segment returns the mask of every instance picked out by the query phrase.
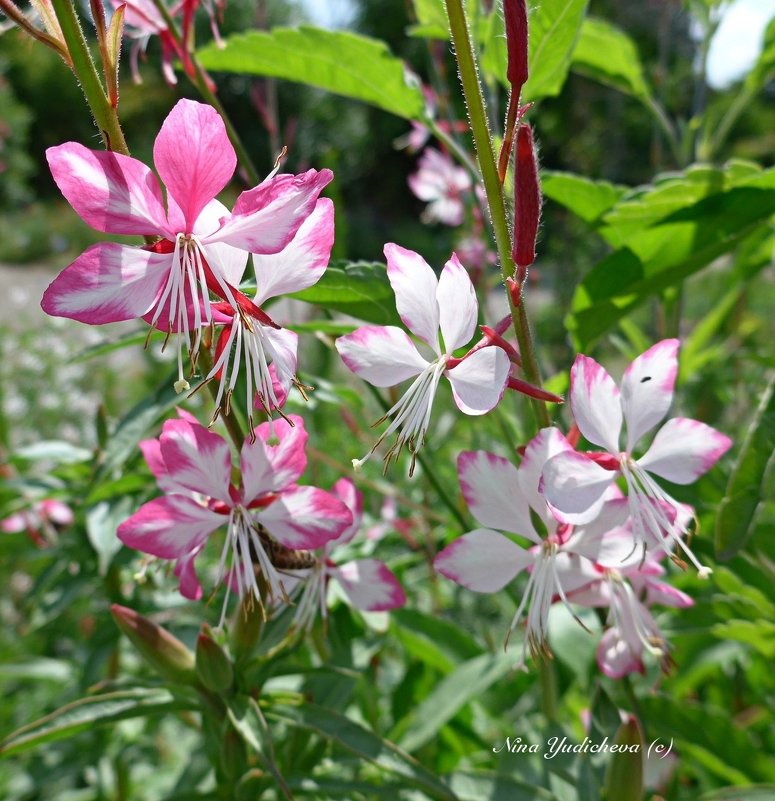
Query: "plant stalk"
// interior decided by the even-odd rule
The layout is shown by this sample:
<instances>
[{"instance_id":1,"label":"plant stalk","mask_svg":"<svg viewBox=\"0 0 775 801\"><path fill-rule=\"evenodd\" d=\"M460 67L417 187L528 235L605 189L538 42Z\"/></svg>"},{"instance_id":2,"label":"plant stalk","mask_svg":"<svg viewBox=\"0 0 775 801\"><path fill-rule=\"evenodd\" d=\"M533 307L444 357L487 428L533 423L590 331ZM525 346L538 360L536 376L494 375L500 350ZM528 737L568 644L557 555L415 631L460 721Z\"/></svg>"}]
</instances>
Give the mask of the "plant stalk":
<instances>
[{"instance_id":1,"label":"plant stalk","mask_svg":"<svg viewBox=\"0 0 775 801\"><path fill-rule=\"evenodd\" d=\"M499 178L486 110L464 7L463 0L445 0L451 35L454 47L478 161L487 199L500 265L503 282L515 275L515 265L511 256L511 238L504 194ZM523 362L523 372L528 382L540 386L542 381L525 307L524 288L519 303L515 304L510 292L506 292L514 328ZM537 399L531 399L537 427L550 426L550 416L545 402Z\"/></svg>"}]
</instances>

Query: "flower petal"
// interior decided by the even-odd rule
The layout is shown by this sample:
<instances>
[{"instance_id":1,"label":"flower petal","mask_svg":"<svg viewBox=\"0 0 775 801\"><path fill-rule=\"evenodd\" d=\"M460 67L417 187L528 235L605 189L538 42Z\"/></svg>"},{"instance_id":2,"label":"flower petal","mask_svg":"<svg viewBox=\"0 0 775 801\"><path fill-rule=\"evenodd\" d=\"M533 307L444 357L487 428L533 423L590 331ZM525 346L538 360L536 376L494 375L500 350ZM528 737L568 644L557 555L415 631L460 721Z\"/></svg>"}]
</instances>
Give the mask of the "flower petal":
<instances>
[{"instance_id":1,"label":"flower petal","mask_svg":"<svg viewBox=\"0 0 775 801\"><path fill-rule=\"evenodd\" d=\"M553 509L557 518L563 522L573 524L580 524L589 522L597 516L605 500L605 492L616 476L616 472L604 469L581 453L570 451L561 453L549 459L543 468L540 490Z\"/></svg>"},{"instance_id":2,"label":"flower petal","mask_svg":"<svg viewBox=\"0 0 775 801\"><path fill-rule=\"evenodd\" d=\"M639 564L643 560L642 549L636 548L634 538L631 532L622 531L623 526L629 517L629 499L623 498L606 502L594 520L587 524L575 528L570 538L563 546L564 550L584 556L589 560L604 567L621 569L628 560L636 559Z\"/></svg>"},{"instance_id":3,"label":"flower petal","mask_svg":"<svg viewBox=\"0 0 775 801\"><path fill-rule=\"evenodd\" d=\"M440 318L440 325L446 354L450 354L458 348L468 343L473 337L477 322L478 304L474 287L467 272L454 253L441 272L436 293Z\"/></svg>"},{"instance_id":4,"label":"flower petal","mask_svg":"<svg viewBox=\"0 0 775 801\"><path fill-rule=\"evenodd\" d=\"M232 507L233 502L230 496L231 458L228 444L223 438L199 424L180 419L165 421L159 441L161 454L170 477L178 484L193 492L222 501Z\"/></svg>"},{"instance_id":5,"label":"flower petal","mask_svg":"<svg viewBox=\"0 0 775 801\"><path fill-rule=\"evenodd\" d=\"M280 543L291 549L315 549L323 546L329 541L337 538L352 524L352 514L346 505L329 493L315 487L303 486L284 493L275 501L267 507L258 511L257 518Z\"/></svg>"},{"instance_id":6,"label":"flower petal","mask_svg":"<svg viewBox=\"0 0 775 801\"><path fill-rule=\"evenodd\" d=\"M303 290L317 283L328 265L334 240L334 204L329 198L318 199L314 210L304 221L291 242L277 254L266 255L254 254L253 259L257 285L255 303L260 306L266 299Z\"/></svg>"},{"instance_id":7,"label":"flower petal","mask_svg":"<svg viewBox=\"0 0 775 801\"><path fill-rule=\"evenodd\" d=\"M320 191L334 178L330 170L317 171L313 169L298 175L283 174L274 176L253 189L243 192L237 200L231 216L224 222L219 230L206 237L206 242L223 242L255 254L277 254L290 243L305 220L314 211Z\"/></svg>"},{"instance_id":8,"label":"flower petal","mask_svg":"<svg viewBox=\"0 0 775 801\"><path fill-rule=\"evenodd\" d=\"M275 369L275 376L281 387L286 397L289 391L297 370L298 333L285 328L275 329L264 327L262 332L264 339L265 351Z\"/></svg>"},{"instance_id":9,"label":"flower petal","mask_svg":"<svg viewBox=\"0 0 775 801\"><path fill-rule=\"evenodd\" d=\"M405 592L394 575L381 561L374 559L364 559L344 563L330 572L337 579L351 604L357 609L369 612L386 611L403 606L406 602Z\"/></svg>"},{"instance_id":10,"label":"flower petal","mask_svg":"<svg viewBox=\"0 0 775 801\"><path fill-rule=\"evenodd\" d=\"M646 454L636 461L639 466L676 484L689 484L712 468L716 462L733 444L730 438L702 422L684 418L672 418L659 430Z\"/></svg>"},{"instance_id":11,"label":"flower petal","mask_svg":"<svg viewBox=\"0 0 775 801\"><path fill-rule=\"evenodd\" d=\"M419 254L389 242L384 247L384 252L387 262L387 274L396 297L396 308L402 320L409 330L431 347L436 354L440 354L438 338L439 326L439 308L436 296L438 281L431 267Z\"/></svg>"},{"instance_id":12,"label":"flower petal","mask_svg":"<svg viewBox=\"0 0 775 801\"><path fill-rule=\"evenodd\" d=\"M332 493L344 503L352 513L353 519L352 523L340 536L335 543L330 543L331 546L335 545L337 546L345 544L353 539L360 528L363 514L363 493L358 489L350 478L342 477L334 485Z\"/></svg>"},{"instance_id":13,"label":"flower petal","mask_svg":"<svg viewBox=\"0 0 775 801\"><path fill-rule=\"evenodd\" d=\"M644 673L645 669L639 653L633 652L627 642L616 628L610 628L603 635L596 651L596 657L599 668L604 675L613 679L618 679L635 672Z\"/></svg>"},{"instance_id":14,"label":"flower petal","mask_svg":"<svg viewBox=\"0 0 775 801\"><path fill-rule=\"evenodd\" d=\"M434 568L444 576L473 591L485 593L493 593L498 591L511 581L519 572L534 564L535 556L528 551L521 548L501 534L488 529L476 529L455 540L437 555L434 560Z\"/></svg>"},{"instance_id":15,"label":"flower petal","mask_svg":"<svg viewBox=\"0 0 775 801\"><path fill-rule=\"evenodd\" d=\"M422 372L428 365L405 332L394 326L376 326L371 325L360 327L351 333L338 338L336 342L337 351L347 367L361 378L378 387L393 386Z\"/></svg>"},{"instance_id":16,"label":"flower petal","mask_svg":"<svg viewBox=\"0 0 775 801\"><path fill-rule=\"evenodd\" d=\"M670 408L678 367L677 354L680 343L678 339L668 339L657 343L634 360L625 371L621 385L621 403L627 427L627 452L631 451L640 438L662 420Z\"/></svg>"},{"instance_id":17,"label":"flower petal","mask_svg":"<svg viewBox=\"0 0 775 801\"><path fill-rule=\"evenodd\" d=\"M182 596L190 600L200 600L202 596L202 588L195 571L194 560L201 550L201 546L178 558L175 564L174 571L175 576L179 578L179 590Z\"/></svg>"},{"instance_id":18,"label":"flower petal","mask_svg":"<svg viewBox=\"0 0 775 801\"><path fill-rule=\"evenodd\" d=\"M293 487L306 468L307 460L305 449L308 437L302 417L291 415L292 426L284 419L263 423L255 429L256 439L252 444L248 439L243 445L240 457L243 486L243 495L246 503L250 503L260 495L271 492L281 492L286 489Z\"/></svg>"},{"instance_id":19,"label":"flower petal","mask_svg":"<svg viewBox=\"0 0 775 801\"><path fill-rule=\"evenodd\" d=\"M73 141L47 150L46 155L54 179L62 193L79 216L96 230L113 234L144 235L159 234L169 238L168 227L161 192L156 177L147 166L133 158L112 152L92 151Z\"/></svg>"},{"instance_id":20,"label":"flower petal","mask_svg":"<svg viewBox=\"0 0 775 801\"><path fill-rule=\"evenodd\" d=\"M528 503L547 525L552 525L554 521L545 499L539 490L543 468L549 459L559 453L573 451L572 447L560 430L555 427L543 428L528 444L518 470L518 479L522 492Z\"/></svg>"},{"instance_id":21,"label":"flower petal","mask_svg":"<svg viewBox=\"0 0 775 801\"><path fill-rule=\"evenodd\" d=\"M459 409L466 414L476 416L487 413L497 405L504 393L511 362L503 349L494 346L481 349L472 353L454 367L444 372L450 382L455 402Z\"/></svg>"},{"instance_id":22,"label":"flower petal","mask_svg":"<svg viewBox=\"0 0 775 801\"><path fill-rule=\"evenodd\" d=\"M228 137L222 118L212 106L183 98L173 108L165 120L155 141L153 153L155 166L170 195L181 211L186 228L179 233L191 233L201 211L227 184L233 175L237 162L236 155Z\"/></svg>"},{"instance_id":23,"label":"flower petal","mask_svg":"<svg viewBox=\"0 0 775 801\"><path fill-rule=\"evenodd\" d=\"M191 499L181 495L170 495L154 499L145 504L127 520L120 524L117 531L118 538L127 546L145 553L167 559L174 559L185 556L205 542L209 534L226 522L227 518L210 510Z\"/></svg>"},{"instance_id":24,"label":"flower petal","mask_svg":"<svg viewBox=\"0 0 775 801\"><path fill-rule=\"evenodd\" d=\"M535 542L541 542L531 522L528 503L522 492L517 468L506 459L485 451L460 452L457 462L459 478L462 492L471 513L481 525L514 533L524 536Z\"/></svg>"},{"instance_id":25,"label":"flower petal","mask_svg":"<svg viewBox=\"0 0 775 801\"><path fill-rule=\"evenodd\" d=\"M93 325L124 321L141 317L152 308L169 274L172 262L171 254L160 254L115 243L102 242L90 247L54 279L45 292L41 304L43 311L50 315L65 317Z\"/></svg>"},{"instance_id":26,"label":"flower petal","mask_svg":"<svg viewBox=\"0 0 775 801\"><path fill-rule=\"evenodd\" d=\"M619 436L622 424L622 412L619 389L604 368L591 358L578 354L571 370L570 379L571 386L570 401L574 418L581 432L589 442L605 448L611 453L619 453Z\"/></svg>"}]
</instances>

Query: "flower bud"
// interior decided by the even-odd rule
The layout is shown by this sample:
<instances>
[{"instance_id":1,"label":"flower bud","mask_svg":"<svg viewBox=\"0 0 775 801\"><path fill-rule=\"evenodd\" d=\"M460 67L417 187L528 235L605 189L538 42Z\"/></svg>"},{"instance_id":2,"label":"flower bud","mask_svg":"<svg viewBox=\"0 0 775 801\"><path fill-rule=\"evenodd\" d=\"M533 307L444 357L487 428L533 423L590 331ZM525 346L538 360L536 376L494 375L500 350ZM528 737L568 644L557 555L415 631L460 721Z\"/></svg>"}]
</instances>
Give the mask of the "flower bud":
<instances>
[{"instance_id":1,"label":"flower bud","mask_svg":"<svg viewBox=\"0 0 775 801\"><path fill-rule=\"evenodd\" d=\"M179 640L167 631L135 611L126 607L115 604L111 606L111 612L118 627L130 640L142 657L164 678L173 683L193 684L195 680L194 666L195 662L193 653Z\"/></svg>"},{"instance_id":2,"label":"flower bud","mask_svg":"<svg viewBox=\"0 0 775 801\"><path fill-rule=\"evenodd\" d=\"M514 202L515 206L514 239L512 257L517 267L517 280L519 284L524 278L525 268L535 261L535 244L540 216L541 200L537 161L531 126L522 122L518 127L515 166Z\"/></svg>"},{"instance_id":3,"label":"flower bud","mask_svg":"<svg viewBox=\"0 0 775 801\"><path fill-rule=\"evenodd\" d=\"M615 736L613 745L618 746L617 751L611 753L606 775L604 798L608 801L641 801L643 794L644 750L643 736L636 717L631 716L619 728Z\"/></svg>"},{"instance_id":4,"label":"flower bud","mask_svg":"<svg viewBox=\"0 0 775 801\"><path fill-rule=\"evenodd\" d=\"M511 86L515 104L528 77L528 20L526 4L525 0L504 0L503 7L505 22L507 46L507 78Z\"/></svg>"},{"instance_id":5,"label":"flower bud","mask_svg":"<svg viewBox=\"0 0 775 801\"><path fill-rule=\"evenodd\" d=\"M213 639L212 634L208 626L204 625L197 639L195 662L197 676L205 687L215 693L223 694L231 690L234 679L234 672L232 663L229 657L222 647Z\"/></svg>"}]
</instances>

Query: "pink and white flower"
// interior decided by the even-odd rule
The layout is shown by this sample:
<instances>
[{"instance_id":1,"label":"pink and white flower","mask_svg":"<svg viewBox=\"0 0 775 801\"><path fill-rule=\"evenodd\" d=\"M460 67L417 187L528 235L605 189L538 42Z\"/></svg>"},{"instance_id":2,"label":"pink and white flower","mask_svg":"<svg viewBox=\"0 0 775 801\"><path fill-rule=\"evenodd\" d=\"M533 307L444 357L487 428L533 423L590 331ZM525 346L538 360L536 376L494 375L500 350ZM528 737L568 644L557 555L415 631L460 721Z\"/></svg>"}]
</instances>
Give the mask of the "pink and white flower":
<instances>
[{"instance_id":1,"label":"pink and white flower","mask_svg":"<svg viewBox=\"0 0 775 801\"><path fill-rule=\"evenodd\" d=\"M465 209L462 194L472 188L471 178L465 169L455 165L449 156L429 146L423 152L419 159L417 172L409 176L408 181L411 190L421 200L429 202L422 216L423 221L428 223L437 222L454 227L461 225L464 219Z\"/></svg>"},{"instance_id":2,"label":"pink and white flower","mask_svg":"<svg viewBox=\"0 0 775 801\"><path fill-rule=\"evenodd\" d=\"M435 557L434 566L443 575L471 590L486 593L498 592L524 570L530 574L520 603L508 631L515 629L527 608L527 626L520 663L524 664L528 647L534 656L548 653L547 634L549 610L556 598L561 599L578 620L569 603L569 594L597 580L601 565L618 566L632 549L629 544L606 537L607 532L623 523L627 515L626 502L612 495L595 520L578 527L558 523L538 490L542 467L555 454L571 451L572 447L557 428L542 429L528 445L519 468L503 458L484 451L460 453L458 469L462 491L471 512L482 526L455 540ZM521 537L534 544L526 549L501 532ZM539 532L533 522L533 516L545 531Z\"/></svg>"},{"instance_id":3,"label":"pink and white flower","mask_svg":"<svg viewBox=\"0 0 775 801\"><path fill-rule=\"evenodd\" d=\"M667 421L657 433L645 454L636 459L634 450L639 440L662 420L671 406L677 370L678 339L668 339L658 343L635 359L625 371L620 390L605 369L592 359L583 355L577 356L571 371L570 403L576 424L588 442L606 449L604 453L563 452L548 462L543 471L542 491L560 518L568 523L582 523L594 519L603 504L606 491L620 474L626 482L635 543L645 549L662 545L666 532L684 551L703 577L711 573L710 568L701 565L681 536L688 530L681 513L682 505L661 488L652 476L660 477L677 484L689 484L710 469L732 445L730 438L701 422L684 418L674 418ZM620 449L620 433L624 421L627 429L625 449ZM665 510L671 507L676 510L676 524L672 524Z\"/></svg>"},{"instance_id":4,"label":"pink and white flower","mask_svg":"<svg viewBox=\"0 0 775 801\"><path fill-rule=\"evenodd\" d=\"M470 342L477 325L478 304L473 286L465 269L453 253L438 279L429 265L420 255L390 242L385 247L388 277L396 297L398 313L409 330L432 350L434 356L429 360L422 356L408 335L396 326L364 326L337 340L336 347L346 366L363 379L377 387L390 387L410 378L414 380L402 398L388 411L383 419L393 416L392 422L368 454L361 460L352 460L358 470L384 438L398 430L397 440L385 457L386 467L391 458L397 458L406 443L412 456L411 476L416 455L424 443L430 422L433 401L442 375L450 382L455 403L467 415L482 415L496 406L505 389L509 371L509 357L501 348L493 346L478 349L460 359L452 357L454 351ZM441 332L443 345L438 341Z\"/></svg>"},{"instance_id":5,"label":"pink and white flower","mask_svg":"<svg viewBox=\"0 0 775 801\"><path fill-rule=\"evenodd\" d=\"M160 238L153 246L138 248L105 241L91 246L57 277L44 293L42 305L45 312L94 325L143 317L155 326L165 321L167 332L185 340L193 364L197 359L203 327L213 322L210 292L227 302L236 315L240 308L236 289L246 268L249 254L269 255L279 253L291 243L302 224L314 210L319 193L332 177L331 172L310 170L302 175L274 175L239 196L231 213L214 197L228 184L236 166L236 156L221 118L211 106L181 99L168 115L154 143L154 163L167 191L166 212L159 183L150 169L135 159L111 152L92 151L74 142L48 149L47 156L56 184L79 215L97 231ZM179 350L177 390L187 389Z\"/></svg>"},{"instance_id":6,"label":"pink and white flower","mask_svg":"<svg viewBox=\"0 0 775 801\"><path fill-rule=\"evenodd\" d=\"M141 442L144 456L165 495L148 502L118 528L118 537L129 547L165 559L174 559L182 595L196 600L202 592L193 563L212 533L225 525L227 531L220 559L218 581L228 578L242 597L250 593L261 604L256 570L263 574L271 596L287 597L280 574L271 561L274 543L291 550L319 548L342 534L352 524L352 513L342 501L317 487L296 484L307 466L305 450L307 434L301 417L261 424L255 429L256 441L245 441L240 454L241 481L238 486L231 482L232 462L227 441L199 424L191 415L183 414L181 419L165 421L160 439Z\"/></svg>"},{"instance_id":7,"label":"pink and white flower","mask_svg":"<svg viewBox=\"0 0 775 801\"><path fill-rule=\"evenodd\" d=\"M403 606L406 601L405 593L395 576L382 561L372 558L350 560L340 564L335 559L336 552L351 542L361 528L363 509L363 495L349 478L341 478L334 484L333 493L350 509L353 519L352 524L335 539L331 540L324 545L320 556L314 567L299 574L306 582L298 602L296 624L303 628L311 627L318 608L323 619L327 620L327 598L329 582L334 582L339 585L351 606L365 612L387 611Z\"/></svg>"},{"instance_id":8,"label":"pink and white flower","mask_svg":"<svg viewBox=\"0 0 775 801\"><path fill-rule=\"evenodd\" d=\"M316 283L327 268L334 239L334 209L332 201L324 198L318 200L313 211L302 224L289 244L277 254L253 254L253 261L257 284L256 295L248 303L242 302L237 312L227 303L216 304L219 315L215 322L224 325L216 345L214 363L205 380L218 379L219 387L215 401L217 408L228 408L241 365L246 365L246 405L249 427L253 428L252 410L257 406L268 414L282 406L292 384L301 387L296 377L298 336L295 332L268 324L252 311L274 297L303 290Z\"/></svg>"},{"instance_id":9,"label":"pink and white flower","mask_svg":"<svg viewBox=\"0 0 775 801\"><path fill-rule=\"evenodd\" d=\"M32 503L28 508L17 511L0 521L0 532L9 533L18 533L25 532L35 544L42 547L55 541L58 530L72 525L74 518L73 510L65 503L57 499L49 498Z\"/></svg>"}]
</instances>

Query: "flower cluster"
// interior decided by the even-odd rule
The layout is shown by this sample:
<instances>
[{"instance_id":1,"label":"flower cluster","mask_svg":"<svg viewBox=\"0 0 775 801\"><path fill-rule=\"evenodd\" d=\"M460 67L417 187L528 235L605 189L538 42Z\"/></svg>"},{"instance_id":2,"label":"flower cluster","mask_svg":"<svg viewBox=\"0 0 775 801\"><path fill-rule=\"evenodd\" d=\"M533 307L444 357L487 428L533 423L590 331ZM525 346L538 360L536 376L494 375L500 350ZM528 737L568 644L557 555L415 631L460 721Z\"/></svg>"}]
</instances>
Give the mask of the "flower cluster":
<instances>
[{"instance_id":1,"label":"flower cluster","mask_svg":"<svg viewBox=\"0 0 775 801\"><path fill-rule=\"evenodd\" d=\"M703 577L708 574L686 544L693 511L659 486L651 474L685 485L710 469L731 444L728 437L697 421L674 417L660 429L646 453L638 459L632 455L637 442L661 421L671 405L677 369L678 341L665 339L634 360L625 373L620 392L606 371L589 357L579 356L572 368L570 402L576 424L588 442L606 448L606 452L577 452L558 428L544 428L527 446L518 469L509 460L484 451L461 453L458 462L459 481L469 509L481 526L449 544L435 559L436 570L456 582L477 592L497 592L522 572L528 572L527 584L509 631L527 616L521 664L529 651L534 655L548 654L547 629L550 606L560 600L578 620L574 605L609 608L609 625L598 647L598 662L603 673L615 678L643 668L646 653L667 664L667 646L649 609L652 603L684 608L693 600L659 579L665 573L661 563L674 547L682 549ZM628 431L625 451L618 447L623 417ZM625 496L614 479L620 476L627 491ZM672 560L686 567L675 554Z\"/></svg>"},{"instance_id":2,"label":"flower cluster","mask_svg":"<svg viewBox=\"0 0 775 801\"><path fill-rule=\"evenodd\" d=\"M333 241L333 204L317 196L333 177L331 171L311 169L301 175L271 174L261 184L237 197L232 213L215 198L235 173L236 156L221 118L211 106L181 99L169 114L154 143L154 164L166 188L166 211L158 181L150 169L135 159L115 153L93 151L72 142L48 149L47 156L56 184L79 215L99 232L145 236L151 243L141 248L104 241L89 248L58 276L43 295L42 308L48 313L94 325L141 318L179 340L177 391L191 389L184 375L182 351L187 350L193 373L204 337L215 327L221 327L215 363L203 379L219 381L218 407L227 411L241 364L247 373L247 412L251 425L254 403L268 413L281 404L274 389L277 381L285 393L296 380L297 334L282 328L259 307L270 298L306 288L318 280L327 266ZM252 299L237 288L252 259L258 288Z\"/></svg>"}]
</instances>

